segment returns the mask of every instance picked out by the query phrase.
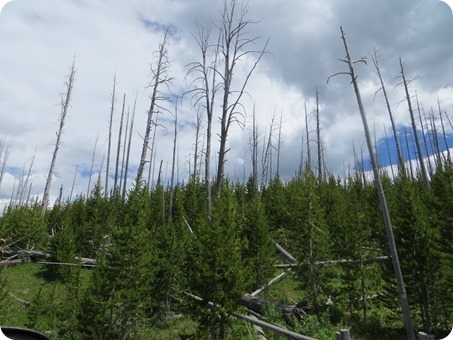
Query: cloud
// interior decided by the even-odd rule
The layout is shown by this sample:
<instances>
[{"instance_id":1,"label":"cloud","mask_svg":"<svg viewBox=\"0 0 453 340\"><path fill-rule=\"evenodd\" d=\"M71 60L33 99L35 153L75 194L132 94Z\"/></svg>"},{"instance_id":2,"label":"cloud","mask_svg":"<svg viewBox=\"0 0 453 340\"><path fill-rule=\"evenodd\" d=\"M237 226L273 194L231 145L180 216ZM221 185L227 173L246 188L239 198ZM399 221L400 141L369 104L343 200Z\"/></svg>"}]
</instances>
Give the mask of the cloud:
<instances>
[{"instance_id":1,"label":"cloud","mask_svg":"<svg viewBox=\"0 0 453 340\"><path fill-rule=\"evenodd\" d=\"M191 87L186 76L189 63L199 60L200 54L194 36L197 32L195 21L203 23L219 16L222 1L192 0L133 0L125 2L66 0L24 0L10 2L0 13L0 138L4 138L9 150L8 169L22 169L35 153L32 194L41 196L55 141L65 80L74 57L77 70L73 96L58 156L51 200L56 198L62 184L65 196L69 194L77 164L78 170L74 191L78 193L86 193L94 145L98 135L94 164L95 173L106 166L109 115L113 75L117 75L117 98L113 123L114 138L111 158L115 158L122 97L126 94L126 110L132 113L134 99L137 94L136 118L132 135L131 169L137 168L148 107L152 75L150 67L162 37L162 27L172 25L169 53L173 83L166 94L170 97L178 96ZM398 85L400 73L398 57L402 58L409 79L415 79L411 84L411 95L417 94L425 109L436 108L438 97L442 107L451 115L453 87L445 85L453 82L453 17L449 8L439 0L325 1L271 1L249 1L248 18L257 22L249 27L250 36L262 37L256 42L258 50L270 36L267 55L262 59L248 85L249 96L244 97L246 127L233 126L230 133L226 169L231 177L241 179L250 172L251 164L248 146L252 108L255 103L262 147L269 132L272 114L277 125L282 113L281 160L281 175L290 179L298 169L305 130L304 103L306 99L312 139L315 127L315 90L319 91L321 134L327 168L336 174L342 174L345 165L353 164L352 141L359 147L363 142L363 130L350 80L346 77L334 77L327 86L326 80L332 74L346 70L346 65L338 60L345 57L338 27L343 26L353 58L367 57L368 65L357 65L358 80L370 126L380 140L389 126L387 112L376 74L369 55L373 48L379 49L379 60L397 125L407 126L409 122L403 89ZM194 151L196 110L185 96L179 108L180 130L178 136L178 172L180 180L187 178ZM173 117L167 112L158 117L160 124L156 136L156 169L163 160L164 175L168 176L173 142ZM7 170L0 188L0 197L4 202L10 200L12 187L19 182L18 173ZM243 79L250 65L250 60L237 65L235 79ZM213 135L213 161L216 156L218 123L215 119ZM273 145L277 147L278 127L274 132ZM165 107L173 112L175 104L167 103ZM134 175L131 171L128 183L132 183ZM312 140L313 155L317 148ZM215 108L220 109L220 97Z\"/></svg>"}]
</instances>

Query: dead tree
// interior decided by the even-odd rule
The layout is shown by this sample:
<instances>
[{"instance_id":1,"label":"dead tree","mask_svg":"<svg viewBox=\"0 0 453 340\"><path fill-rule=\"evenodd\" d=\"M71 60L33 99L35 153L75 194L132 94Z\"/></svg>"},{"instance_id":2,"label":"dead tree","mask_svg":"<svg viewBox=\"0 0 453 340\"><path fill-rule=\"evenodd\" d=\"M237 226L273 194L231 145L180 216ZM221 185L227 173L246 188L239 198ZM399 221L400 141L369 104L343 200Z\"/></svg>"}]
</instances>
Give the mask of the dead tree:
<instances>
[{"instance_id":1,"label":"dead tree","mask_svg":"<svg viewBox=\"0 0 453 340\"><path fill-rule=\"evenodd\" d=\"M255 104L253 105L252 122L252 127L251 142L250 140L251 146L252 169L252 173L253 185L254 191L258 190L258 126L256 120L256 111Z\"/></svg>"},{"instance_id":2,"label":"dead tree","mask_svg":"<svg viewBox=\"0 0 453 340\"><path fill-rule=\"evenodd\" d=\"M218 27L220 36L219 41L220 45L218 50L221 55L219 59L222 63L222 67L218 67L215 71L220 76L220 82L223 92L221 108L219 141L220 145L218 155L217 179L216 184L216 195L219 196L223 185L225 164L226 160L228 134L232 123L237 123L243 128L244 111L241 102L243 96L246 92L246 87L250 78L266 50L267 42L261 50L257 51L250 49L250 46L255 44L259 37L252 38L248 37L249 26L255 22L245 19L249 8L246 4L242 4L240 9L238 9L238 1L234 0L225 0L220 24ZM255 61L246 74L246 76L237 89L233 88L233 78L236 67L244 58L255 55Z\"/></svg>"},{"instance_id":3,"label":"dead tree","mask_svg":"<svg viewBox=\"0 0 453 340\"><path fill-rule=\"evenodd\" d=\"M109 194L108 188L109 176L110 161L111 147L112 133L113 117L115 106L116 84L116 72L115 72L113 80L113 85L111 99L111 106L109 120L108 144L107 155L106 171L105 186L104 191L106 198Z\"/></svg>"},{"instance_id":4,"label":"dead tree","mask_svg":"<svg viewBox=\"0 0 453 340\"><path fill-rule=\"evenodd\" d=\"M90 195L91 185L91 180L93 172L94 163L96 151L97 144L98 140L98 136L97 135L95 142L93 150L91 163L89 176L88 181L86 197L87 201ZM72 193L72 188L71 190L71 195Z\"/></svg>"},{"instance_id":5,"label":"dead tree","mask_svg":"<svg viewBox=\"0 0 453 340\"><path fill-rule=\"evenodd\" d=\"M76 180L78 168L78 164L76 164L76 166L73 179L70 193L69 197L69 201L73 200L72 199L74 188Z\"/></svg>"},{"instance_id":6,"label":"dead tree","mask_svg":"<svg viewBox=\"0 0 453 340\"><path fill-rule=\"evenodd\" d=\"M281 143L282 125L282 112L280 116L279 129L277 145L277 165L276 174L279 178L280 176L280 157Z\"/></svg>"},{"instance_id":7,"label":"dead tree","mask_svg":"<svg viewBox=\"0 0 453 340\"><path fill-rule=\"evenodd\" d=\"M305 98L304 104L305 122L306 138L307 158L307 162L306 166L307 170L311 170L311 157L310 142L310 138L309 119L309 115L308 115L306 99Z\"/></svg>"},{"instance_id":8,"label":"dead tree","mask_svg":"<svg viewBox=\"0 0 453 340\"><path fill-rule=\"evenodd\" d=\"M150 86L152 90L150 105L147 114L147 120L143 142L141 156L136 178L136 186L140 187L146 162L151 130L153 123L153 116L157 111L161 111L163 108L158 102L166 99L162 96L161 89L162 85L169 86L172 78L168 76L168 72L171 65L169 60L167 47L169 30L167 28L164 32L164 36L161 43L159 45L159 50L157 53L157 62L155 67L151 66L152 80Z\"/></svg>"},{"instance_id":9,"label":"dead tree","mask_svg":"<svg viewBox=\"0 0 453 340\"><path fill-rule=\"evenodd\" d=\"M171 180L170 184L169 201L169 221L171 222L172 218L173 200L174 181L175 173L176 154L177 138L177 132L178 116L178 112L177 105L176 103L175 110L174 132L174 139L173 148L172 159Z\"/></svg>"},{"instance_id":10,"label":"dead tree","mask_svg":"<svg viewBox=\"0 0 453 340\"><path fill-rule=\"evenodd\" d=\"M193 175L194 180L198 178L199 174L197 173L197 169L200 156L200 152L199 148L200 144L200 136L202 125L203 118L202 113L199 109L197 112L197 114L195 128L196 132L195 136L194 151Z\"/></svg>"},{"instance_id":11,"label":"dead tree","mask_svg":"<svg viewBox=\"0 0 453 340\"><path fill-rule=\"evenodd\" d=\"M217 43L212 60L208 60L208 54L210 46L211 27L207 24L202 25L198 23L198 35L195 39L201 52L201 61L197 62L191 63L187 75L194 75L193 85L196 87L187 92L192 94L192 103L195 108L198 104L205 110L207 119L206 134L205 170L206 209L208 213L208 220L212 209L211 178L210 168L211 152L212 126L212 122L215 98L219 86L216 78L218 65L217 64L219 53L219 47L220 43Z\"/></svg>"},{"instance_id":12,"label":"dead tree","mask_svg":"<svg viewBox=\"0 0 453 340\"><path fill-rule=\"evenodd\" d=\"M321 181L323 173L322 160L322 148L321 141L320 132L319 105L319 95L317 87L316 88L316 127L317 141L318 161L318 177Z\"/></svg>"},{"instance_id":13,"label":"dead tree","mask_svg":"<svg viewBox=\"0 0 453 340\"><path fill-rule=\"evenodd\" d=\"M386 104L391 124L392 130L397 151L398 163L398 168L401 174L405 174L405 170L404 159L400 144L398 138L397 130L396 129L396 125L394 121L392 110L390 105L387 93L383 79L381 74L377 56L377 52L374 48L374 54L372 57L373 62L377 72L381 86L380 90L382 90Z\"/></svg>"},{"instance_id":14,"label":"dead tree","mask_svg":"<svg viewBox=\"0 0 453 340\"><path fill-rule=\"evenodd\" d=\"M9 152L8 148L5 144L6 138L2 138L4 139L0 140L0 160L3 158L1 165L0 172L0 188L2 183L4 173L6 166L9 154Z\"/></svg>"},{"instance_id":15,"label":"dead tree","mask_svg":"<svg viewBox=\"0 0 453 340\"><path fill-rule=\"evenodd\" d=\"M377 189L386 229L392 261L395 273L403 315L407 337L411 340L415 340L415 335L409 308L408 300L402 273L395 241L388 207L379 172L378 165L371 140L371 136L357 81L353 65L359 62L365 62L364 58L354 61L351 59L346 40L342 27L340 27L341 33L341 38L343 42L346 54L346 59L340 61L347 63L349 71L347 72L340 72L334 75L344 74L350 76L354 89L365 132L366 140L371 160L374 175L375 183ZM328 80L332 77L331 75Z\"/></svg>"},{"instance_id":16,"label":"dead tree","mask_svg":"<svg viewBox=\"0 0 453 340\"><path fill-rule=\"evenodd\" d=\"M56 134L56 138L57 137L53 154L44 190L41 208L44 213L46 211L49 203L50 195L50 191L53 174L59 149L64 128L65 121L68 111L70 103L75 77L76 72L75 65L75 57L74 59L66 83L66 93L64 97L61 102L61 112L59 120L59 128Z\"/></svg>"},{"instance_id":17,"label":"dead tree","mask_svg":"<svg viewBox=\"0 0 453 340\"><path fill-rule=\"evenodd\" d=\"M117 196L120 189L118 187L118 178L119 166L120 156L121 144L123 125L124 116L125 110L126 95L124 92L123 96L123 100L122 109L121 113L119 130L118 135L117 151L116 155L115 172L114 181L113 196L115 197Z\"/></svg>"},{"instance_id":18,"label":"dead tree","mask_svg":"<svg viewBox=\"0 0 453 340\"><path fill-rule=\"evenodd\" d=\"M126 156L124 173L123 186L122 193L122 197L125 198L127 186L127 182L128 170L129 165L130 153L132 138L132 134L134 123L136 109L137 95L135 97L132 113L132 116L130 121L129 136L127 149Z\"/></svg>"},{"instance_id":19,"label":"dead tree","mask_svg":"<svg viewBox=\"0 0 453 340\"><path fill-rule=\"evenodd\" d=\"M417 127L415 121L414 112L412 106L411 99L408 88L408 83L409 83L406 79L406 74L405 76L402 60L403 59L399 58L400 67L401 71L402 83L404 87L409 112L411 120L412 127L415 140L415 145L416 145L419 164L423 180L425 185L429 186L428 176L427 173L424 161L420 143L417 131Z\"/></svg>"},{"instance_id":20,"label":"dead tree","mask_svg":"<svg viewBox=\"0 0 453 340\"><path fill-rule=\"evenodd\" d=\"M451 159L451 158L447 136L443 119L443 113L441 109L439 99L438 100L438 108L439 116L441 124L442 131L444 142L446 148L447 154L447 160L450 161Z\"/></svg>"},{"instance_id":21,"label":"dead tree","mask_svg":"<svg viewBox=\"0 0 453 340\"><path fill-rule=\"evenodd\" d=\"M429 160L429 150L428 145L432 145L432 143L428 143L426 136L425 129L426 121L426 116L424 112L424 107L420 108L420 104L418 100L418 96L416 94L416 100L418 116L420 124L421 132L423 140L424 148L425 148L426 156L428 159L427 166L429 174L432 176L433 172L430 161ZM422 113L423 111L424 120L425 122L423 122L422 117ZM428 134L428 138L430 138L429 132Z\"/></svg>"}]
</instances>

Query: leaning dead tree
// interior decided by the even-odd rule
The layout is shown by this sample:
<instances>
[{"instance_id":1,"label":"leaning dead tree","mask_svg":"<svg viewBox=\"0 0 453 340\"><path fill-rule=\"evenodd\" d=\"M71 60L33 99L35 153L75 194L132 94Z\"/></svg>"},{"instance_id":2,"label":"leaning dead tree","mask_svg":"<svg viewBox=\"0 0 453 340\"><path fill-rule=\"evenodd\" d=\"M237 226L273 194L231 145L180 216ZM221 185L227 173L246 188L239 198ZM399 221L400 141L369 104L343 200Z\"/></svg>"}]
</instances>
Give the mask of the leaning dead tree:
<instances>
[{"instance_id":1,"label":"leaning dead tree","mask_svg":"<svg viewBox=\"0 0 453 340\"><path fill-rule=\"evenodd\" d=\"M61 114L59 120L59 128L56 134L57 137L53 154L44 190L41 208L44 211L46 211L49 204L50 194L50 190L52 179L57 157L57 154L59 149L64 128L65 121L68 111L70 103L75 77L76 72L75 65L75 57L74 59L66 83L66 93L64 97L61 102Z\"/></svg>"},{"instance_id":2,"label":"leaning dead tree","mask_svg":"<svg viewBox=\"0 0 453 340\"><path fill-rule=\"evenodd\" d=\"M147 121L143 138L143 142L141 156L136 178L136 187L140 186L142 179L145 166L147 162L147 154L149 146L151 128L153 127L154 114L158 111L166 110L158 103L166 98L162 96L161 87L164 86L168 86L172 79L172 78L168 76L168 72L171 65L169 60L167 47L169 38L168 36L169 32L168 28L164 31L164 35L162 41L159 45L159 50L157 53L157 61L155 66L151 66L152 78L150 85L152 92L150 99L150 106L147 113Z\"/></svg>"},{"instance_id":3,"label":"leaning dead tree","mask_svg":"<svg viewBox=\"0 0 453 340\"><path fill-rule=\"evenodd\" d=\"M402 83L404 87L409 112L410 116L413 133L417 150L417 154L420 168L423 180L425 185L429 187L428 177L422 152L417 130L417 126L415 122L414 113L412 106L411 98L409 93L408 86L409 82L406 77L403 66L402 60L403 59L399 58L400 67L401 71Z\"/></svg>"},{"instance_id":4,"label":"leaning dead tree","mask_svg":"<svg viewBox=\"0 0 453 340\"><path fill-rule=\"evenodd\" d=\"M394 120L392 111L383 79L381 74L377 54L379 52L374 49L374 53L372 57L373 62L380 81L381 86L380 90L382 90L386 104L391 124L392 130L397 151L398 163L398 168L401 174L405 174L405 167L403 154L401 148L399 141L395 123Z\"/></svg>"},{"instance_id":5,"label":"leaning dead tree","mask_svg":"<svg viewBox=\"0 0 453 340\"><path fill-rule=\"evenodd\" d=\"M340 74L350 76L354 89L365 132L366 140L370 156L376 186L386 229L392 261L396 278L407 336L411 340L415 340L415 335L410 314L409 306L404 282L400 264L388 207L379 172L378 163L375 155L367 120L360 93L353 65L360 62L366 63L364 58L354 61L351 59L348 48L344 32L342 27L340 27L341 33L341 38L343 42L346 54L346 59L341 61L345 62L348 66L349 72L340 72L330 76L327 81L332 77Z\"/></svg>"},{"instance_id":6,"label":"leaning dead tree","mask_svg":"<svg viewBox=\"0 0 453 340\"><path fill-rule=\"evenodd\" d=\"M106 171L104 192L106 197L109 195L108 187L109 177L110 161L111 149L112 133L113 117L115 108L115 104L116 98L115 100L116 92L116 73L114 74L111 100L111 104L109 120L108 146L107 155Z\"/></svg>"}]
</instances>

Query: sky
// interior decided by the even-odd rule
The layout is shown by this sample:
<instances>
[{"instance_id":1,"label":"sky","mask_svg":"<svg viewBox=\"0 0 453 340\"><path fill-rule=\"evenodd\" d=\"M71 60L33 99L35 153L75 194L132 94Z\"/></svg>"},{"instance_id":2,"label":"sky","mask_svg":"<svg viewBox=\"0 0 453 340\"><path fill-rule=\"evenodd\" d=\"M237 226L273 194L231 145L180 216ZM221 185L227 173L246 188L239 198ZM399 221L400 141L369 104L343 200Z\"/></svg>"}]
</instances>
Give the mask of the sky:
<instances>
[{"instance_id":1,"label":"sky","mask_svg":"<svg viewBox=\"0 0 453 340\"><path fill-rule=\"evenodd\" d=\"M166 110L159 114L156 135L156 168L162 163L162 176L165 183L169 182L173 147L175 106L178 102L177 181L187 180L193 161L197 108L185 93L194 87L194 75L187 75L190 64L202 60L197 41L197 23L213 23L211 36L216 37L223 1L217 0L131 0L127 1L87 0L14 0L6 3L0 13L0 145L0 167L8 154L0 189L0 210L14 197L20 182L30 169L31 196L41 198L55 145L61 110L61 102L71 65L75 62L76 78L52 181L51 202L55 201L62 186L63 197L68 198L74 183L73 195L86 195L92 159L94 166L91 187L100 174L105 175L113 78L116 73L116 90L110 170L113 174L123 96L126 95L125 110L131 112L136 97L136 110L132 141L128 186L132 185L139 162L151 92L152 72L165 26L170 28L168 48L170 85L161 92L168 100L160 103ZM333 174L341 176L354 165L353 147L367 156L363 128L350 79L342 74L326 81L331 74L347 71L344 48L340 36L340 26L344 28L352 59L366 58L367 63L356 64L359 85L370 128L377 142L379 155L384 158L385 132L390 135L390 122L371 54L377 49L382 74L399 131L410 127L410 119L401 85L399 58L402 58L412 97L416 95L424 111L438 113L438 103L450 118L453 113L453 15L450 7L440 0L260 0L249 0L246 19L250 21L246 34L249 39L258 38L253 49L260 50L269 38L265 54L250 77L242 103L241 124L233 124L229 133L226 172L231 179L241 181L251 173L250 135L254 107L258 123L260 156L274 116L272 170L276 171L279 124L281 118L280 176L287 181L298 171L301 155L307 156L304 108L306 104L308 114L312 158L316 158L315 131L315 94L318 89L321 135L326 167ZM241 86L257 55L252 53L238 63L234 73L233 87ZM212 161L217 161L219 124L214 118ZM218 116L221 106L220 96L216 102L214 116ZM202 132L206 130L206 117L203 115ZM151 178L158 178L155 170Z\"/></svg>"}]
</instances>

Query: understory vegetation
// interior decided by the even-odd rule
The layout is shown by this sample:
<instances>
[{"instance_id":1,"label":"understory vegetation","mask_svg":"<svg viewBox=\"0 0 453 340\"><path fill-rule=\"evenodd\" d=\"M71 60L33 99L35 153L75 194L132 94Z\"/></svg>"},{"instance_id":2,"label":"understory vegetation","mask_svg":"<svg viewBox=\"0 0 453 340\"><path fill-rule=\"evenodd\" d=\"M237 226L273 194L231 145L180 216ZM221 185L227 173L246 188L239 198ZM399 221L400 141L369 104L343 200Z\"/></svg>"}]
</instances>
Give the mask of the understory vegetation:
<instances>
[{"instance_id":1,"label":"understory vegetation","mask_svg":"<svg viewBox=\"0 0 453 340\"><path fill-rule=\"evenodd\" d=\"M205 203L205 183L194 178L171 189L160 186L134 188L125 196L104 196L99 181L88 197L80 196L71 201L61 202L43 212L39 202L8 207L0 218L0 236L8 242L1 250L31 249L50 253L52 258L0 268L0 324L32 328L47 334L53 339L155 339L198 338L258 339L258 334L250 324L231 316L231 312L248 313L238 302L243 295L254 291L282 272L287 275L258 295L267 301L300 307L288 317L270 303L263 312L266 321L305 335L321 339L332 339L340 328L350 328L352 339L405 339L405 333L391 261L361 261L390 255L375 185L356 174L344 179L331 177L323 179L308 170L285 183L277 176L259 190L254 189L252 177L246 185L224 181L220 196L213 196L212 213L208 216ZM391 215L415 329L439 336L445 335L451 327L453 299L453 279L450 229L453 217L453 165L449 163L437 168L427 188L421 178L402 177L391 179L383 173L383 183ZM276 251L275 241L298 260L291 270L276 266L289 262ZM81 267L81 257L96 259L95 268ZM280 337L265 330L269 340ZM192 299L187 293L200 297L202 302ZM347 263L335 260L359 260ZM170 194L172 198L171 212L169 208ZM217 305L213 308L208 305L209 301Z\"/></svg>"}]
</instances>

